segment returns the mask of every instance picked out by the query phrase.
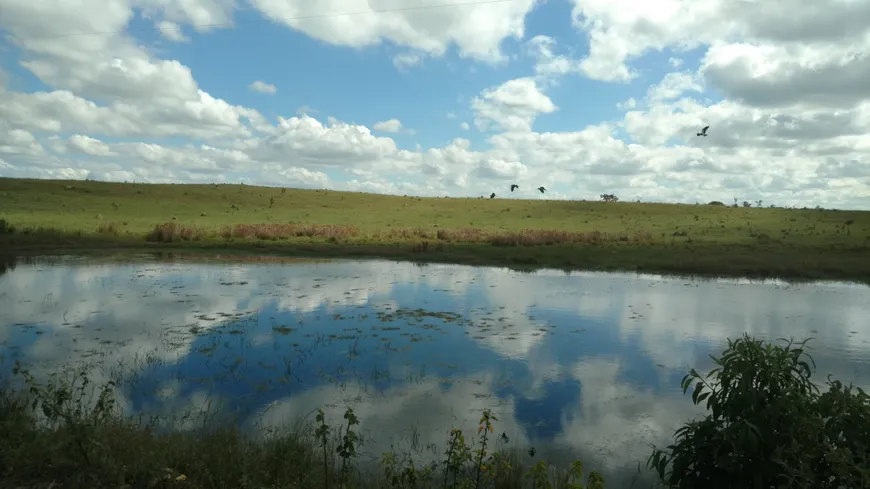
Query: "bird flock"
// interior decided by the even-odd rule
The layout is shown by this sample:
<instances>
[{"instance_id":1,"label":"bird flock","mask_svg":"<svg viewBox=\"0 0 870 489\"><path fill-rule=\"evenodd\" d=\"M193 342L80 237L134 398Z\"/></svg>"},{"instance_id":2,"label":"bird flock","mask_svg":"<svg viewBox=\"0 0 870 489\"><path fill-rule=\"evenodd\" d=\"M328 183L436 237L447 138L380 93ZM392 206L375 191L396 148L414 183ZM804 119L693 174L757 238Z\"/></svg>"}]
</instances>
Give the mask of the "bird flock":
<instances>
[{"instance_id":1,"label":"bird flock","mask_svg":"<svg viewBox=\"0 0 870 489\"><path fill-rule=\"evenodd\" d=\"M707 132L710 127L709 125L702 127L701 131L695 135L700 136L706 137L708 136ZM510 184L510 191L513 192L519 188L519 184ZM536 189L543 194L546 192L546 187L541 186ZM496 193L492 192L489 196L490 199L494 199L496 197Z\"/></svg>"},{"instance_id":2,"label":"bird flock","mask_svg":"<svg viewBox=\"0 0 870 489\"><path fill-rule=\"evenodd\" d=\"M510 189L511 192L513 192L518 189L519 189L519 185L515 184L511 184ZM546 188L543 186L541 186L536 189L542 193L542 194L546 192ZM489 198L492 199L496 197L496 195L494 192L490 194Z\"/></svg>"}]
</instances>

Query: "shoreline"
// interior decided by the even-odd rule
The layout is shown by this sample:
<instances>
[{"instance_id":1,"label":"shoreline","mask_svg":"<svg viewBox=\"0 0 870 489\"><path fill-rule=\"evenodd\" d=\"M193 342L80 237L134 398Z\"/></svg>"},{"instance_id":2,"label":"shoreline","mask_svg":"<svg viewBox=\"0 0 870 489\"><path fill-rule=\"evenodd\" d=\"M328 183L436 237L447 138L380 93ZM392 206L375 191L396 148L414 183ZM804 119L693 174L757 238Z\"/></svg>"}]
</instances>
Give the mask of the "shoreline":
<instances>
[{"instance_id":1,"label":"shoreline","mask_svg":"<svg viewBox=\"0 0 870 489\"><path fill-rule=\"evenodd\" d=\"M268 255L330 259L382 259L414 262L504 267L524 271L543 269L641 273L675 276L769 279L796 281L834 280L870 284L870 211L727 206L721 202L681 204L532 199L481 199L462 197L424 197L226 184L157 184L0 178L0 256L63 253L91 254L108 251L177 252Z\"/></svg>"},{"instance_id":2,"label":"shoreline","mask_svg":"<svg viewBox=\"0 0 870 489\"><path fill-rule=\"evenodd\" d=\"M36 234L0 235L0 246L7 257L43 256L64 254L87 255L120 252L250 255L318 259L382 259L420 263L443 263L460 265L505 267L522 271L549 269L569 271L626 272L690 277L721 278L776 279L799 282L827 280L870 284L870 250L864 247L833 249L818 247L770 247L738 245L695 244L644 244L622 243L521 246L496 246L489 244L436 242L434 246L421 246L417 243L333 243L323 240L232 240L215 239L175 242L149 242L142 238L127 236L71 235L55 236L50 240Z\"/></svg>"}]
</instances>

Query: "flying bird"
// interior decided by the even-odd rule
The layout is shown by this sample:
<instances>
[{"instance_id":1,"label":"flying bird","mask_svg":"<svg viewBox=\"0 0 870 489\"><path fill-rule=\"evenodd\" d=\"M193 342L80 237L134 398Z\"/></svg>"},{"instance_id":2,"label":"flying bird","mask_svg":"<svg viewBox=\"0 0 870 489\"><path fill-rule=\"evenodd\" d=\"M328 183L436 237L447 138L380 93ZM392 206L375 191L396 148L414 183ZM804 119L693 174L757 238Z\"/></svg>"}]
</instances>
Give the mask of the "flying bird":
<instances>
[{"instance_id":1,"label":"flying bird","mask_svg":"<svg viewBox=\"0 0 870 489\"><path fill-rule=\"evenodd\" d=\"M546 191L545 187L541 186L542 187L538 187L538 189L542 194Z\"/></svg>"},{"instance_id":2,"label":"flying bird","mask_svg":"<svg viewBox=\"0 0 870 489\"><path fill-rule=\"evenodd\" d=\"M703 128L700 133L697 133L697 136L702 136L706 137L708 136L706 132L710 126L708 125Z\"/></svg>"},{"instance_id":3,"label":"flying bird","mask_svg":"<svg viewBox=\"0 0 870 489\"><path fill-rule=\"evenodd\" d=\"M495 198L496 194L495 193L491 193L490 198L491 199Z\"/></svg>"},{"instance_id":4,"label":"flying bird","mask_svg":"<svg viewBox=\"0 0 870 489\"><path fill-rule=\"evenodd\" d=\"M510 186L512 192L516 189L520 187L516 184L512 184L511 187Z\"/></svg>"}]
</instances>

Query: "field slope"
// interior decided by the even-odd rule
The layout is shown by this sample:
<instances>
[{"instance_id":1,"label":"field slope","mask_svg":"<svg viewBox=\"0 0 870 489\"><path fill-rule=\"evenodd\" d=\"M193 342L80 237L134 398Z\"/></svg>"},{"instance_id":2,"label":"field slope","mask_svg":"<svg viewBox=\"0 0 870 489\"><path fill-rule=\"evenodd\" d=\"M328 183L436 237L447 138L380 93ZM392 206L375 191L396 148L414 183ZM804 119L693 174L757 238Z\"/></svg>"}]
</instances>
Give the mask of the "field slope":
<instances>
[{"instance_id":1,"label":"field slope","mask_svg":"<svg viewBox=\"0 0 870 489\"><path fill-rule=\"evenodd\" d=\"M0 241L7 255L117 249L197 250L270 253L322 257L376 256L421 261L573 269L626 270L664 273L816 279L845 279L870 282L870 212L805 209L737 208L713 205L458 198L425 198L317 190L287 189L241 185L134 184L60 180L0 179Z\"/></svg>"}]
</instances>

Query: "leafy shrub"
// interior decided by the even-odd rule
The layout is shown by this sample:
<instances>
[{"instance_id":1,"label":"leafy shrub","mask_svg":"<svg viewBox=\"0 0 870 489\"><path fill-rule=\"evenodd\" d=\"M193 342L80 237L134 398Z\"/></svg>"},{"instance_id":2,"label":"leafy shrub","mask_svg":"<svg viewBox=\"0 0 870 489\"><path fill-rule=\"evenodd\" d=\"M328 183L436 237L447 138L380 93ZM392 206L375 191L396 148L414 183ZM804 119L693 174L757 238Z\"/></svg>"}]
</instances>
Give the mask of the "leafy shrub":
<instances>
[{"instance_id":1,"label":"leafy shrub","mask_svg":"<svg viewBox=\"0 0 870 489\"><path fill-rule=\"evenodd\" d=\"M0 219L0 235L7 234L12 234L15 232L15 228L8 222L4 219Z\"/></svg>"},{"instance_id":2,"label":"leafy shrub","mask_svg":"<svg viewBox=\"0 0 870 489\"><path fill-rule=\"evenodd\" d=\"M870 398L862 389L827 379L828 391L821 395L810 377L815 364L804 349L805 341L796 345L790 341L784 346L774 346L744 335L742 339L728 341L728 347L720 358L712 357L717 366L703 379L693 368L682 381L684 394L694 382L692 401L698 405L705 401L709 414L701 420L693 420L675 432L675 443L666 451L655 449L648 461L662 482L673 488L769 488L822 489L870 487Z\"/></svg>"}]
</instances>

